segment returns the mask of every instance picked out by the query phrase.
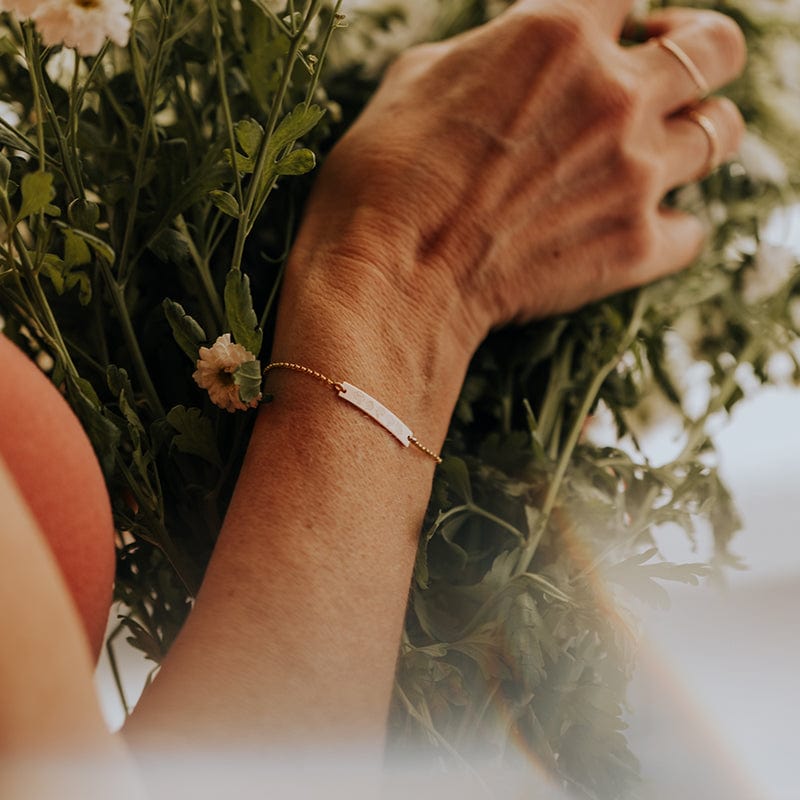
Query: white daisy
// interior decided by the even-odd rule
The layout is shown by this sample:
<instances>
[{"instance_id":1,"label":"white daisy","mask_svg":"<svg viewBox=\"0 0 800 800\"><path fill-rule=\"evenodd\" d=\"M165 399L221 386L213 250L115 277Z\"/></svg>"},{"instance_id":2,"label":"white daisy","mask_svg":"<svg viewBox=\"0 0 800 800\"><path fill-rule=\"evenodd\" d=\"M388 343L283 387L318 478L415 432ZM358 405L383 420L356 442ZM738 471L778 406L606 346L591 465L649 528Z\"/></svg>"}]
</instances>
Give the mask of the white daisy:
<instances>
[{"instance_id":1,"label":"white daisy","mask_svg":"<svg viewBox=\"0 0 800 800\"><path fill-rule=\"evenodd\" d=\"M192 377L200 387L206 389L212 402L231 413L237 410L246 410L259 404L260 396L247 404L242 401L233 374L241 364L255 360L255 356L241 345L232 342L230 332L219 336L211 348L201 347L199 351L200 357L196 363L197 368Z\"/></svg>"}]
</instances>

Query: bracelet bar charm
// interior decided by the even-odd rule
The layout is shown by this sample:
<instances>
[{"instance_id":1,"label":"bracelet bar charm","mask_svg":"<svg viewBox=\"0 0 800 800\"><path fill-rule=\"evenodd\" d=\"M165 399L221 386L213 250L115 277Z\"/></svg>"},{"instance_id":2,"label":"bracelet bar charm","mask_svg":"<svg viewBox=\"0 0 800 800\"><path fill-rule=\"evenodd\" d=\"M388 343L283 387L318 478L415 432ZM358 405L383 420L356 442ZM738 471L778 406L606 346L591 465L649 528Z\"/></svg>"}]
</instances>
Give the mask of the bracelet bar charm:
<instances>
[{"instance_id":1,"label":"bracelet bar charm","mask_svg":"<svg viewBox=\"0 0 800 800\"><path fill-rule=\"evenodd\" d=\"M407 449L412 445L437 463L442 463L441 456L421 443L412 432L396 415L367 393L355 386L346 382L338 382L315 370L293 362L280 361L269 363L263 372L265 378L273 369L286 369L308 375L333 389L339 397L355 407L383 428L399 441Z\"/></svg>"},{"instance_id":2,"label":"bracelet bar charm","mask_svg":"<svg viewBox=\"0 0 800 800\"><path fill-rule=\"evenodd\" d=\"M393 413L379 402L362 390L346 382L342 382L338 391L338 396L356 407L375 421L401 442L405 447L409 447L413 434L411 430Z\"/></svg>"}]
</instances>

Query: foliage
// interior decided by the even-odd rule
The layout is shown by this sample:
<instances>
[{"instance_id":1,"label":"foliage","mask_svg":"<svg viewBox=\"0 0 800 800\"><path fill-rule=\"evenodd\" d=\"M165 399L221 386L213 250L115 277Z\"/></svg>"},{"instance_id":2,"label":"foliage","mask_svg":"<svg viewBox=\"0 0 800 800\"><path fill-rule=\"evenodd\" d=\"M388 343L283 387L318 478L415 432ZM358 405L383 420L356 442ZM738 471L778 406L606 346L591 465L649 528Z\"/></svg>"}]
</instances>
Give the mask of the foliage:
<instances>
[{"instance_id":1,"label":"foliage","mask_svg":"<svg viewBox=\"0 0 800 800\"><path fill-rule=\"evenodd\" d=\"M117 595L128 610L124 624L130 643L159 663L189 610L224 515L250 430L252 414L226 414L191 379L199 349L226 331L257 357L269 351L274 299L313 168L368 97L391 52L419 38L442 37L480 22L500 4L458 0L426 3L425 26L414 29L414 4L371 5L328 45L341 20L329 3L313 0L277 11L270 0L139 0L133 4L133 35L127 49L108 46L94 58L40 45L33 27L6 18L0 50L1 143L0 170L0 308L9 334L34 357L52 356L51 378L64 392L87 430L106 474L119 532ZM663 581L693 582L735 561L727 547L739 524L732 502L716 471L708 423L740 400L744 371L770 381L772 355L791 352L797 332L795 260L775 279L780 250L762 240L763 225L791 188L797 155L788 148L800 125L781 103L793 89L773 46L790 47L788 13L754 11L743 3L712 4L737 18L750 39L751 69L732 91L752 126L748 155L672 198L706 217L715 231L700 262L686 273L564 317L494 334L476 354L456 410L423 532L400 655L392 725L394 748L424 746L453 765L477 750L502 759L517 741L579 798L626 798L636 787L637 766L623 734L626 685L636 664L636 621L629 609L633 596L662 607L668 603ZM637 443L655 397L659 415L675 419L684 433L680 452L667 463L652 463ZM715 541L712 564L670 564L658 544L664 532ZM707 364L705 406L696 410L685 377L690 365ZM614 444L597 443L596 418L613 420ZM252 375L243 370L236 385L252 392Z\"/></svg>"}]
</instances>

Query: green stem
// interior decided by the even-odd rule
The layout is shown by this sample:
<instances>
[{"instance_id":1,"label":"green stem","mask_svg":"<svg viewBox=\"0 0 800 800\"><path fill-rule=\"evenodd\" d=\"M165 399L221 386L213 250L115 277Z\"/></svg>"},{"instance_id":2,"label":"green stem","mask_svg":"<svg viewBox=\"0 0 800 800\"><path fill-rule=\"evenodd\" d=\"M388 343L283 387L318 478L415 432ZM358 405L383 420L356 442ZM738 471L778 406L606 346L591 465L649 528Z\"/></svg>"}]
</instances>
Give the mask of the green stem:
<instances>
[{"instance_id":1,"label":"green stem","mask_svg":"<svg viewBox=\"0 0 800 800\"><path fill-rule=\"evenodd\" d=\"M525 541L525 537L515 526L477 505L473 503L467 503L453 507L439 517L435 523L435 530L440 529L445 522L452 518L462 514L481 517L504 529L516 537L520 541Z\"/></svg>"},{"instance_id":2,"label":"green stem","mask_svg":"<svg viewBox=\"0 0 800 800\"><path fill-rule=\"evenodd\" d=\"M201 255L189 231L188 227L182 214L179 214L175 219L176 228L183 238L189 250L190 255L196 267L205 294L214 314L216 323L221 327L224 317L224 313L221 299L215 286L209 267L208 260Z\"/></svg>"},{"instance_id":3,"label":"green stem","mask_svg":"<svg viewBox=\"0 0 800 800\"><path fill-rule=\"evenodd\" d=\"M681 453L672 463L680 463L695 456L697 447L706 439L705 424L709 416L721 410L734 394L738 386L735 377L735 369L732 369L727 375L703 417L696 422ZM625 542L621 544L617 542L609 544L591 563L577 574L573 581L592 573L613 552L618 548L632 545L647 528L645 521L661 490L658 485L650 488L642 503L639 518L630 526L632 532ZM751 339L738 359L738 363L751 363L758 353L760 347L756 339Z\"/></svg>"},{"instance_id":4,"label":"green stem","mask_svg":"<svg viewBox=\"0 0 800 800\"><path fill-rule=\"evenodd\" d=\"M66 142L52 99L47 91L42 66L41 54L36 35L32 27L26 23L25 28L25 47L33 89L37 120L37 135L40 152L40 170L44 171L46 166L45 146L43 125L45 112L50 123L59 153L61 166L72 197L79 197L84 195L78 169L73 162L71 150Z\"/></svg>"},{"instance_id":5,"label":"green stem","mask_svg":"<svg viewBox=\"0 0 800 800\"><path fill-rule=\"evenodd\" d=\"M100 271L105 283L117 315L128 350L152 413L156 417L163 417L165 412L146 365L132 323L125 301L123 289L113 276L109 266L105 261L99 258Z\"/></svg>"},{"instance_id":6,"label":"green stem","mask_svg":"<svg viewBox=\"0 0 800 800\"><path fill-rule=\"evenodd\" d=\"M199 580L193 580L179 565L181 561L179 552L175 545L164 524L163 519L155 515L148 507L147 498L142 495L138 483L120 456L117 451L116 464L132 493L139 507L139 512L147 523L147 532L155 531L157 539L137 533L136 537L157 549L163 554L181 585L188 595L192 597L196 596L199 586Z\"/></svg>"},{"instance_id":7,"label":"green stem","mask_svg":"<svg viewBox=\"0 0 800 800\"><path fill-rule=\"evenodd\" d=\"M544 502L539 520L535 529L521 553L515 575L527 572L547 527L571 459L580 437L583 426L602 386L608 376L617 365L634 340L641 326L648 301L647 289L639 290L630 321L613 356L600 367L585 394L583 401L574 421L558 462Z\"/></svg>"},{"instance_id":8,"label":"green stem","mask_svg":"<svg viewBox=\"0 0 800 800\"><path fill-rule=\"evenodd\" d=\"M281 264L278 274L272 287L271 291L259 322L259 326L262 331L265 327L267 320L276 300L286 268L286 261L284 260Z\"/></svg>"},{"instance_id":9,"label":"green stem","mask_svg":"<svg viewBox=\"0 0 800 800\"><path fill-rule=\"evenodd\" d=\"M571 580L572 584L594 572L616 549L628 547L634 543L650 525L646 524L646 520L661 490L661 486L653 486L648 491L642 503L640 516L630 526L632 533L626 537L625 542L612 542L605 548L583 569L576 574Z\"/></svg>"},{"instance_id":10,"label":"green stem","mask_svg":"<svg viewBox=\"0 0 800 800\"><path fill-rule=\"evenodd\" d=\"M13 235L14 247L22 264L27 281L40 314L44 317L46 328L42 327L42 332L48 339L48 344L54 349L61 359L64 368L77 378L78 373L62 335L54 314L40 283L37 271L29 256L23 240L18 231L14 228Z\"/></svg>"},{"instance_id":11,"label":"green stem","mask_svg":"<svg viewBox=\"0 0 800 800\"><path fill-rule=\"evenodd\" d=\"M6 120L0 114L0 126L15 140L12 146L30 155L37 155L37 147L32 141L15 129L13 125ZM51 166L56 163L52 157L47 156L48 165Z\"/></svg>"},{"instance_id":12,"label":"green stem","mask_svg":"<svg viewBox=\"0 0 800 800\"><path fill-rule=\"evenodd\" d=\"M704 442L707 437L705 427L708 420L712 415L721 411L734 395L738 388L734 367L728 373L720 385L717 393L711 400L708 407L702 416L693 425L686 442L680 454L676 460L681 461L693 455L695 450ZM759 340L754 337L747 344L737 360L737 364L752 363L758 354L761 347Z\"/></svg>"},{"instance_id":13,"label":"green stem","mask_svg":"<svg viewBox=\"0 0 800 800\"><path fill-rule=\"evenodd\" d=\"M286 238L283 253L272 263L279 263L280 266L259 322L259 327L264 330L270 313L276 301L283 279L286 270L288 258L291 250L292 242L292 231L294 230L295 216L295 211L294 204L290 204L288 213L288 217L286 227Z\"/></svg>"},{"instance_id":14,"label":"green stem","mask_svg":"<svg viewBox=\"0 0 800 800\"><path fill-rule=\"evenodd\" d=\"M338 0L332 11L332 20L327 30L318 58L318 60L312 75L312 79L308 87L306 95L306 104L309 104L312 100L316 91L320 78L322 66L326 58L332 36L334 31L339 25L338 15L339 15L343 0Z\"/></svg>"},{"instance_id":15,"label":"green stem","mask_svg":"<svg viewBox=\"0 0 800 800\"><path fill-rule=\"evenodd\" d=\"M507 531L516 537L518 541L522 542L526 541L524 535L514 526L502 519L480 507L469 503L466 507L469 513L483 518L493 523Z\"/></svg>"},{"instance_id":16,"label":"green stem","mask_svg":"<svg viewBox=\"0 0 800 800\"><path fill-rule=\"evenodd\" d=\"M572 339L568 339L564 346L559 352L551 369L546 391L539 415L538 433L542 445L550 454L554 458L552 451L553 445L553 434L559 409L562 404L563 395L569 387L569 376L576 342Z\"/></svg>"},{"instance_id":17,"label":"green stem","mask_svg":"<svg viewBox=\"0 0 800 800\"><path fill-rule=\"evenodd\" d=\"M215 65L219 92L233 166L234 177L237 203L239 208L239 223L242 223L244 214L243 203L244 199L240 172L236 167L236 157L237 147L232 117L225 79L224 57L222 45L222 33L217 0L210 0L210 4L215 51Z\"/></svg>"},{"instance_id":18,"label":"green stem","mask_svg":"<svg viewBox=\"0 0 800 800\"><path fill-rule=\"evenodd\" d=\"M259 201L261 178L265 170L270 141L276 127L280 115L304 34L312 20L321 0L309 0L305 17L302 25L291 40L278 90L274 99L259 150L244 204L244 214L239 218L231 265L231 269L241 269L245 241L263 204Z\"/></svg>"},{"instance_id":19,"label":"green stem","mask_svg":"<svg viewBox=\"0 0 800 800\"><path fill-rule=\"evenodd\" d=\"M46 150L44 136L44 116L42 104L42 90L39 80L39 52L35 45L36 41L36 35L32 23L27 23L23 26L24 34L24 45L29 68L29 74L31 79L36 119L37 148L39 157L39 170L44 172L46 168L45 156Z\"/></svg>"},{"instance_id":20,"label":"green stem","mask_svg":"<svg viewBox=\"0 0 800 800\"><path fill-rule=\"evenodd\" d=\"M131 711L127 701L121 679L121 675L114 650L114 642L125 627L123 623L119 623L114 629L112 633L108 636L105 647L118 696L126 718L130 716Z\"/></svg>"},{"instance_id":21,"label":"green stem","mask_svg":"<svg viewBox=\"0 0 800 800\"><path fill-rule=\"evenodd\" d=\"M161 75L165 46L169 25L169 12L166 8L162 13L154 59L148 71L148 80L144 105L144 118L142 122L138 149L135 163L130 205L118 263L118 270L120 285L125 286L132 270L132 264L128 264L138 209L138 205L144 179L144 170L155 107L155 98Z\"/></svg>"},{"instance_id":22,"label":"green stem","mask_svg":"<svg viewBox=\"0 0 800 800\"><path fill-rule=\"evenodd\" d=\"M70 122L69 129L74 137L73 144L77 143L77 119L83 106L84 98L94 79L101 65L106 52L110 46L110 42L108 39L94 58L90 68L82 85L77 86L78 72L81 60L76 51L76 60L75 79L73 83L73 92L71 96L70 113L71 117Z\"/></svg>"}]
</instances>

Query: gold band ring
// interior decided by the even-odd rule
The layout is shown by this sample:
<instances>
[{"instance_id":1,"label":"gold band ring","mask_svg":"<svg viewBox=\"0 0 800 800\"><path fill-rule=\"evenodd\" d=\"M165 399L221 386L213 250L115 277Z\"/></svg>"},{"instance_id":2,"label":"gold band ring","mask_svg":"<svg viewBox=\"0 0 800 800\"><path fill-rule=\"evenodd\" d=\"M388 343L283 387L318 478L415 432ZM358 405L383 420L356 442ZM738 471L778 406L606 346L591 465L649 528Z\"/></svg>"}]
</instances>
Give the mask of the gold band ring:
<instances>
[{"instance_id":1,"label":"gold band ring","mask_svg":"<svg viewBox=\"0 0 800 800\"><path fill-rule=\"evenodd\" d=\"M670 39L664 36L656 37L656 44L676 59L685 70L695 84L700 94L701 98L707 96L710 91L710 87L702 73L694 62L680 46Z\"/></svg>"},{"instance_id":2,"label":"gold band ring","mask_svg":"<svg viewBox=\"0 0 800 800\"><path fill-rule=\"evenodd\" d=\"M712 172L721 162L721 145L719 135L712 121L705 115L695 110L690 110L686 112L686 117L700 127L705 135L708 143L708 156L701 176Z\"/></svg>"}]
</instances>

